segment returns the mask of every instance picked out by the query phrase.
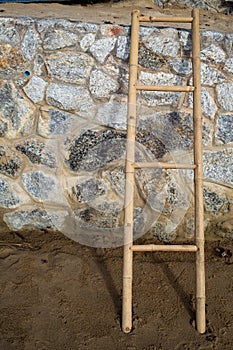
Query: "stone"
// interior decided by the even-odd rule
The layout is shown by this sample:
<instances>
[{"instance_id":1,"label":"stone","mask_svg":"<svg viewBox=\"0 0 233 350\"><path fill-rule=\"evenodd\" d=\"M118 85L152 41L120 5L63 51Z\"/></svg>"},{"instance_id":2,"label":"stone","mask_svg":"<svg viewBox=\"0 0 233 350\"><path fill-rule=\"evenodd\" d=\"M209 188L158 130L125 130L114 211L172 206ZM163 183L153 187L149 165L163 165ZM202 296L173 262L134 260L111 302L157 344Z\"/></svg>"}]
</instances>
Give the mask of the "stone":
<instances>
[{"instance_id":1,"label":"stone","mask_svg":"<svg viewBox=\"0 0 233 350\"><path fill-rule=\"evenodd\" d=\"M154 237L160 241L167 243L168 243L174 240L176 236L176 235L175 231L167 231L166 229L167 223L165 222L158 222L153 226L152 230L151 230Z\"/></svg>"},{"instance_id":2,"label":"stone","mask_svg":"<svg viewBox=\"0 0 233 350\"><path fill-rule=\"evenodd\" d=\"M20 42L20 36L17 30L16 29L15 25L12 26L9 20L10 19L5 19L5 24L1 18L0 33L0 42L12 44L12 43L16 44Z\"/></svg>"},{"instance_id":3,"label":"stone","mask_svg":"<svg viewBox=\"0 0 233 350\"><path fill-rule=\"evenodd\" d=\"M9 83L3 80L0 84L0 100L1 102L0 107L1 125L4 125L5 132L4 136L11 139L14 138L28 135L32 130L35 118L34 114L35 108L32 104L23 97L15 87L13 83Z\"/></svg>"},{"instance_id":4,"label":"stone","mask_svg":"<svg viewBox=\"0 0 233 350\"><path fill-rule=\"evenodd\" d=\"M44 100L45 91L47 84L48 83L41 78L36 76L33 76L29 81L27 85L23 89L25 93L32 101L32 102L37 103L42 102L43 98Z\"/></svg>"},{"instance_id":5,"label":"stone","mask_svg":"<svg viewBox=\"0 0 233 350\"><path fill-rule=\"evenodd\" d=\"M223 70L227 72L228 73L233 74L233 57L228 59L225 61L225 67L224 65Z\"/></svg>"},{"instance_id":6,"label":"stone","mask_svg":"<svg viewBox=\"0 0 233 350\"><path fill-rule=\"evenodd\" d=\"M111 189L115 192L116 192L119 197L123 199L124 198L125 184L125 168L121 165L120 164L116 167L109 167L105 170L104 170L102 174L102 178L107 181L111 184Z\"/></svg>"},{"instance_id":7,"label":"stone","mask_svg":"<svg viewBox=\"0 0 233 350\"><path fill-rule=\"evenodd\" d=\"M182 49L185 51L190 51L192 48L192 38L191 31L189 30L178 30L178 34L179 40L181 44Z\"/></svg>"},{"instance_id":8,"label":"stone","mask_svg":"<svg viewBox=\"0 0 233 350\"><path fill-rule=\"evenodd\" d=\"M223 83L217 86L217 95L218 101L222 109L226 111L233 111L233 83Z\"/></svg>"},{"instance_id":9,"label":"stone","mask_svg":"<svg viewBox=\"0 0 233 350\"><path fill-rule=\"evenodd\" d=\"M172 74L160 72L158 73L153 73L142 71L141 70L139 80L140 84L145 85L182 85L183 80L182 78ZM162 106L160 105L176 106L181 96L181 93L167 92L142 92L142 96L144 97L146 102L148 106Z\"/></svg>"},{"instance_id":10,"label":"stone","mask_svg":"<svg viewBox=\"0 0 233 350\"><path fill-rule=\"evenodd\" d=\"M192 64L189 60L181 59L174 59L176 60L171 60L168 62L173 71L178 74L182 76L189 76L192 72Z\"/></svg>"},{"instance_id":11,"label":"stone","mask_svg":"<svg viewBox=\"0 0 233 350\"><path fill-rule=\"evenodd\" d=\"M127 60L129 56L130 50L130 41L128 36L119 36L117 40L117 46L116 57L117 57L123 60Z\"/></svg>"},{"instance_id":12,"label":"stone","mask_svg":"<svg viewBox=\"0 0 233 350\"><path fill-rule=\"evenodd\" d=\"M16 177L20 174L23 165L22 160L15 151L14 149L5 145L1 145L0 148L0 173L11 177Z\"/></svg>"},{"instance_id":13,"label":"stone","mask_svg":"<svg viewBox=\"0 0 233 350\"><path fill-rule=\"evenodd\" d=\"M204 188L204 200L205 210L215 215L219 214L220 212L224 212L224 205L228 203L226 196L224 193L220 193L220 191L216 187L215 185L214 191L212 187L205 185Z\"/></svg>"},{"instance_id":14,"label":"stone","mask_svg":"<svg viewBox=\"0 0 233 350\"><path fill-rule=\"evenodd\" d=\"M15 80L21 75L22 75L22 71L24 70L25 63L23 58L22 53L18 48L16 48L9 44L0 44L0 78L10 80L8 79Z\"/></svg>"},{"instance_id":15,"label":"stone","mask_svg":"<svg viewBox=\"0 0 233 350\"><path fill-rule=\"evenodd\" d=\"M112 100L108 102L101 104L98 108L96 117L96 121L102 125L110 127L116 129L126 130L127 116L127 105L126 101L124 102L120 102Z\"/></svg>"},{"instance_id":16,"label":"stone","mask_svg":"<svg viewBox=\"0 0 233 350\"><path fill-rule=\"evenodd\" d=\"M16 145L16 149L26 156L27 156L30 161L34 164L39 164L44 165L51 168L55 168L56 166L56 161L55 157L51 151L45 144L44 142L39 140L39 139L34 138L30 138L30 139L24 141Z\"/></svg>"},{"instance_id":17,"label":"stone","mask_svg":"<svg viewBox=\"0 0 233 350\"><path fill-rule=\"evenodd\" d=\"M201 51L201 60L204 61L214 63L221 63L225 61L226 54L225 53L221 48L213 44L210 45L210 46L202 50Z\"/></svg>"},{"instance_id":18,"label":"stone","mask_svg":"<svg viewBox=\"0 0 233 350\"><path fill-rule=\"evenodd\" d=\"M100 32L102 36L115 36L117 37L121 35L125 32L124 29L124 27L119 25L113 24L105 24L100 26Z\"/></svg>"},{"instance_id":19,"label":"stone","mask_svg":"<svg viewBox=\"0 0 233 350\"><path fill-rule=\"evenodd\" d=\"M88 55L84 53L76 53L76 54L69 52L61 52L57 53L54 53L46 57L46 62L48 71L52 78L76 84L83 84L90 74L93 64L93 59Z\"/></svg>"},{"instance_id":20,"label":"stone","mask_svg":"<svg viewBox=\"0 0 233 350\"><path fill-rule=\"evenodd\" d=\"M76 46L80 39L80 37L76 34L63 29L50 29L45 33L44 37L43 46L45 50L55 50L67 47Z\"/></svg>"},{"instance_id":21,"label":"stone","mask_svg":"<svg viewBox=\"0 0 233 350\"><path fill-rule=\"evenodd\" d=\"M161 68L165 63L166 62L164 58L160 55L155 53L148 49L142 44L140 44L139 47L138 59L139 63L142 67L147 68L153 70L157 70Z\"/></svg>"},{"instance_id":22,"label":"stone","mask_svg":"<svg viewBox=\"0 0 233 350\"><path fill-rule=\"evenodd\" d=\"M24 173L22 176L22 181L26 191L32 196L37 199L41 201L43 201L49 198L55 187L55 181L52 177L45 174L41 171L32 171L30 172Z\"/></svg>"},{"instance_id":23,"label":"stone","mask_svg":"<svg viewBox=\"0 0 233 350\"><path fill-rule=\"evenodd\" d=\"M92 118L95 109L93 102L87 89L83 87L78 87L70 85L62 85L53 83L48 86L46 96L47 102L51 105L70 112L75 112L82 117Z\"/></svg>"},{"instance_id":24,"label":"stone","mask_svg":"<svg viewBox=\"0 0 233 350\"><path fill-rule=\"evenodd\" d=\"M79 203L86 203L90 202L99 197L105 194L106 191L104 181L103 181L99 179L91 178L79 183L77 183L76 186L72 187L72 194L78 202Z\"/></svg>"},{"instance_id":25,"label":"stone","mask_svg":"<svg viewBox=\"0 0 233 350\"><path fill-rule=\"evenodd\" d=\"M233 156L233 150L230 148L226 149L222 149L217 151L208 151L210 152L205 151L203 154L203 163L204 167L203 169L204 175L204 179L206 180L210 180L218 183L218 182L232 185L233 183L233 164L232 160Z\"/></svg>"},{"instance_id":26,"label":"stone","mask_svg":"<svg viewBox=\"0 0 233 350\"><path fill-rule=\"evenodd\" d=\"M110 130L88 130L82 130L82 131L78 137L77 137L67 145L67 149L66 164L72 171L76 172L80 170L93 171L103 167L107 164L111 163L112 161L120 158L124 155L125 149L125 134L120 133L116 131Z\"/></svg>"},{"instance_id":27,"label":"stone","mask_svg":"<svg viewBox=\"0 0 233 350\"><path fill-rule=\"evenodd\" d=\"M217 123L218 127L216 135L219 141L218 143L223 144L227 144L233 142L233 115L220 115L218 118Z\"/></svg>"},{"instance_id":28,"label":"stone","mask_svg":"<svg viewBox=\"0 0 233 350\"><path fill-rule=\"evenodd\" d=\"M10 190L8 181L0 177L0 207L7 208L15 208L19 205L20 201L19 197L14 192Z\"/></svg>"},{"instance_id":29,"label":"stone","mask_svg":"<svg viewBox=\"0 0 233 350\"><path fill-rule=\"evenodd\" d=\"M109 98L112 93L117 91L119 89L119 85L117 81L105 73L100 70L94 70L91 72L90 79L90 91L94 98Z\"/></svg>"},{"instance_id":30,"label":"stone","mask_svg":"<svg viewBox=\"0 0 233 350\"><path fill-rule=\"evenodd\" d=\"M34 61L34 65L33 70L35 76L47 76L47 71L45 65L44 58L39 54L38 53L35 57Z\"/></svg>"},{"instance_id":31,"label":"stone","mask_svg":"<svg viewBox=\"0 0 233 350\"><path fill-rule=\"evenodd\" d=\"M78 22L80 23L76 23L76 27L80 33L96 33L98 31L99 27L99 25L98 24L83 22Z\"/></svg>"},{"instance_id":32,"label":"stone","mask_svg":"<svg viewBox=\"0 0 233 350\"><path fill-rule=\"evenodd\" d=\"M166 28L162 29L155 29L154 31L150 36L143 39L143 42L146 47L153 52L165 57L176 57L180 48L180 45L178 37L178 32L176 29L170 28Z\"/></svg>"},{"instance_id":33,"label":"stone","mask_svg":"<svg viewBox=\"0 0 233 350\"><path fill-rule=\"evenodd\" d=\"M89 33L85 35L80 41L80 46L83 51L86 52L94 42L95 40L95 34L91 33Z\"/></svg>"},{"instance_id":34,"label":"stone","mask_svg":"<svg viewBox=\"0 0 233 350\"><path fill-rule=\"evenodd\" d=\"M55 109L52 109L52 108L47 111L42 110L40 116L39 115L38 127L37 132L38 130L38 134L44 137L59 135L61 135L65 134L71 130L75 116L72 114Z\"/></svg>"},{"instance_id":35,"label":"stone","mask_svg":"<svg viewBox=\"0 0 233 350\"><path fill-rule=\"evenodd\" d=\"M226 33L225 36L223 46L224 49L228 55L231 55L232 51L233 43L233 34L230 33Z\"/></svg>"},{"instance_id":36,"label":"stone","mask_svg":"<svg viewBox=\"0 0 233 350\"><path fill-rule=\"evenodd\" d=\"M33 27L29 27L25 34L23 39L22 42L22 51L24 56L26 60L31 61L35 56L38 48L41 43L40 37Z\"/></svg>"},{"instance_id":37,"label":"stone","mask_svg":"<svg viewBox=\"0 0 233 350\"><path fill-rule=\"evenodd\" d=\"M113 50L115 46L117 39L112 37L108 37L110 38L106 38L100 39L96 41L91 45L90 50L91 54L97 59L97 61L103 64L105 60L108 56Z\"/></svg>"},{"instance_id":38,"label":"stone","mask_svg":"<svg viewBox=\"0 0 233 350\"><path fill-rule=\"evenodd\" d=\"M202 30L200 34L201 38L201 48L206 48L213 44L220 43L224 40L224 34L222 33L210 30L204 30L203 32Z\"/></svg>"},{"instance_id":39,"label":"stone","mask_svg":"<svg viewBox=\"0 0 233 350\"><path fill-rule=\"evenodd\" d=\"M201 84L203 85L214 86L227 80L226 76L216 69L215 69L211 67L206 64L201 64Z\"/></svg>"},{"instance_id":40,"label":"stone","mask_svg":"<svg viewBox=\"0 0 233 350\"><path fill-rule=\"evenodd\" d=\"M201 98L202 108L203 114L207 116L211 119L213 119L218 109L213 98L205 88L202 88L201 91ZM193 94L189 94L189 107L193 108Z\"/></svg>"},{"instance_id":41,"label":"stone","mask_svg":"<svg viewBox=\"0 0 233 350\"><path fill-rule=\"evenodd\" d=\"M4 214L4 220L8 226L10 228L14 230L29 229L45 229L62 230L64 223L66 219L69 215L69 211L59 209L53 210L47 210L31 206L30 208L25 208L24 210L20 210L13 212Z\"/></svg>"}]
</instances>

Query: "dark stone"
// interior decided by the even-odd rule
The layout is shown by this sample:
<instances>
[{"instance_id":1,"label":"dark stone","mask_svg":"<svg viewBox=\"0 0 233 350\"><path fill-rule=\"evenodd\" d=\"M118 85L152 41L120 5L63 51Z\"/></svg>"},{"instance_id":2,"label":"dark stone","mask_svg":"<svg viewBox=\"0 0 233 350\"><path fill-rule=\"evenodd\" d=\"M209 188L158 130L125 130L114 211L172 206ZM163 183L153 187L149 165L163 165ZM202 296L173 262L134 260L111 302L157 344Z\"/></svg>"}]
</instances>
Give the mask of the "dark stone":
<instances>
[{"instance_id":1,"label":"dark stone","mask_svg":"<svg viewBox=\"0 0 233 350\"><path fill-rule=\"evenodd\" d=\"M166 60L158 54L157 54L153 52L147 48L142 44L140 44L139 49L138 57L139 63L142 67L154 70L157 70L161 68L166 62Z\"/></svg>"},{"instance_id":2,"label":"dark stone","mask_svg":"<svg viewBox=\"0 0 233 350\"><path fill-rule=\"evenodd\" d=\"M82 170L87 170L92 171L98 169L115 160L123 156L125 149L125 139L126 135L112 130L106 130L102 131L96 130L85 130L72 142L69 148L69 156L66 162L71 170L75 171Z\"/></svg>"},{"instance_id":3,"label":"dark stone","mask_svg":"<svg viewBox=\"0 0 233 350\"><path fill-rule=\"evenodd\" d=\"M22 168L22 161L20 157L15 153L14 149L11 148L7 146L0 146L0 173L13 177L19 176L18 175L19 173Z\"/></svg>"},{"instance_id":4,"label":"dark stone","mask_svg":"<svg viewBox=\"0 0 233 350\"><path fill-rule=\"evenodd\" d=\"M27 156L33 164L42 164L47 166L53 169L56 165L56 160L54 156L52 154L47 148L44 143L37 139L29 139L23 143L16 146L16 149Z\"/></svg>"},{"instance_id":5,"label":"dark stone","mask_svg":"<svg viewBox=\"0 0 233 350\"><path fill-rule=\"evenodd\" d=\"M219 195L215 192L211 191L206 187L205 186L204 191L205 209L209 212L211 212L216 215L227 201L225 196L221 196Z\"/></svg>"},{"instance_id":6,"label":"dark stone","mask_svg":"<svg viewBox=\"0 0 233 350\"><path fill-rule=\"evenodd\" d=\"M82 183L78 184L74 187L72 189L73 194L74 194L80 204L81 203L89 202L92 200L104 194L105 194L105 189L104 182L99 180L91 179L88 180Z\"/></svg>"}]
</instances>

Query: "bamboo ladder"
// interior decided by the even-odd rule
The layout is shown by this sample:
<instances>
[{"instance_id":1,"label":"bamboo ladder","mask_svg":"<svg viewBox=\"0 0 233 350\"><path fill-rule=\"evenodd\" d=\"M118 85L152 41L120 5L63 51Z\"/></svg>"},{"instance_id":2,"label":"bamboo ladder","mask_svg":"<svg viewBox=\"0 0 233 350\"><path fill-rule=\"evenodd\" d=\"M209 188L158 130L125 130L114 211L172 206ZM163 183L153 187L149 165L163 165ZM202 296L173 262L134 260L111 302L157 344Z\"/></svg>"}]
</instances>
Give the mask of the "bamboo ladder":
<instances>
[{"instance_id":1,"label":"bamboo ladder","mask_svg":"<svg viewBox=\"0 0 233 350\"><path fill-rule=\"evenodd\" d=\"M127 128L126 169L125 206L124 237L123 281L122 329L125 333L129 333L132 328L132 283L133 261L133 252L155 251L186 252L196 252L196 328L199 333L204 333L206 325L205 312L205 282L204 249L203 204L203 175L202 152L202 124L201 101L200 64L200 43L199 20L199 9L193 9L191 17L151 17L141 16L138 10L133 11L132 16L129 79L128 105ZM135 169L142 168L159 168L166 169L190 169L194 170L195 237L195 244L191 245L156 245L152 244L144 245L133 245L133 223L134 201ZM136 95L139 90L153 91L188 92L193 92L193 109L194 131L194 164L149 163L135 163L136 114ZM139 22L176 22L191 23L192 37L193 86L141 86L137 84L138 70Z\"/></svg>"}]
</instances>

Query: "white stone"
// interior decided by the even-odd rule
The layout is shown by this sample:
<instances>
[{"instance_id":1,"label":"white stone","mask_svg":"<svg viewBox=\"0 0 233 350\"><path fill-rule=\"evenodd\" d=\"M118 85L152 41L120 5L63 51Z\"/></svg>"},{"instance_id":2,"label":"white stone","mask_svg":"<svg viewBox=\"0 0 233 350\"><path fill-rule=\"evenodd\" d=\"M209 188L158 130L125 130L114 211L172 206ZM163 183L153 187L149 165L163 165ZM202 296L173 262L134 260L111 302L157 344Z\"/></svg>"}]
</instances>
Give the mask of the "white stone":
<instances>
[{"instance_id":1,"label":"white stone","mask_svg":"<svg viewBox=\"0 0 233 350\"><path fill-rule=\"evenodd\" d=\"M225 65L223 69L225 71L231 74L233 74L233 57L231 58L230 58L225 61Z\"/></svg>"},{"instance_id":2,"label":"white stone","mask_svg":"<svg viewBox=\"0 0 233 350\"><path fill-rule=\"evenodd\" d=\"M42 101L44 97L45 91L47 84L42 78L35 76L33 76L30 80L28 84L23 89L27 96L35 103L41 102Z\"/></svg>"},{"instance_id":3,"label":"white stone","mask_svg":"<svg viewBox=\"0 0 233 350\"><path fill-rule=\"evenodd\" d=\"M108 38L100 39L96 41L91 45L90 50L90 51L95 58L101 63L105 63L104 62L106 58L111 52L114 49L117 38L110 37Z\"/></svg>"},{"instance_id":4,"label":"white stone","mask_svg":"<svg viewBox=\"0 0 233 350\"><path fill-rule=\"evenodd\" d=\"M72 46L76 45L79 41L80 39L78 35L67 31L62 29L55 29L53 30L49 30L49 31L45 33L45 36L43 44L44 49L50 50L54 50L58 49Z\"/></svg>"},{"instance_id":5,"label":"white stone","mask_svg":"<svg viewBox=\"0 0 233 350\"><path fill-rule=\"evenodd\" d=\"M101 125L103 125L117 129L121 129L125 130L126 128L127 114L127 103L125 102L112 101L103 104L102 103L98 109L96 119Z\"/></svg>"},{"instance_id":6,"label":"white stone","mask_svg":"<svg viewBox=\"0 0 233 350\"><path fill-rule=\"evenodd\" d=\"M217 91L218 101L221 107L226 111L233 111L233 83L224 83L217 86Z\"/></svg>"},{"instance_id":7,"label":"white stone","mask_svg":"<svg viewBox=\"0 0 233 350\"><path fill-rule=\"evenodd\" d=\"M170 59L169 64L174 71L178 74L183 76L187 76L191 74L192 72L192 63L190 61L183 59L174 59L176 60L171 60Z\"/></svg>"},{"instance_id":8,"label":"white stone","mask_svg":"<svg viewBox=\"0 0 233 350\"><path fill-rule=\"evenodd\" d=\"M117 42L117 49L116 56L121 59L125 60L128 59L130 50L130 44L129 37L123 36L119 36Z\"/></svg>"},{"instance_id":9,"label":"white stone","mask_svg":"<svg viewBox=\"0 0 233 350\"><path fill-rule=\"evenodd\" d=\"M210 46L202 50L201 51L201 60L204 61L217 63L221 63L225 61L226 54L225 53L220 47L216 46L213 44L210 45Z\"/></svg>"},{"instance_id":10,"label":"white stone","mask_svg":"<svg viewBox=\"0 0 233 350\"><path fill-rule=\"evenodd\" d=\"M41 41L39 35L35 30L36 29L32 28L29 27L23 39L22 44L22 51L24 56L27 60L31 61L35 55L39 45L40 45Z\"/></svg>"},{"instance_id":11,"label":"white stone","mask_svg":"<svg viewBox=\"0 0 233 350\"><path fill-rule=\"evenodd\" d=\"M164 29L158 29L153 32L150 36L145 38L143 41L146 47L155 53L161 54L162 56L169 57L176 57L178 53L179 47L180 49L180 44L178 40L177 30L170 28L166 28Z\"/></svg>"},{"instance_id":12,"label":"white stone","mask_svg":"<svg viewBox=\"0 0 233 350\"><path fill-rule=\"evenodd\" d=\"M201 93L201 97L202 109L203 113L211 119L213 119L215 114L217 111L217 107L213 98L205 88L202 88ZM189 94L189 106L192 107L193 107L193 94Z\"/></svg>"},{"instance_id":13,"label":"white stone","mask_svg":"<svg viewBox=\"0 0 233 350\"><path fill-rule=\"evenodd\" d=\"M119 85L117 81L108 75L99 70L95 70L91 72L90 81L90 91L93 96L97 98L105 98L109 97L111 93L115 92L119 89Z\"/></svg>"},{"instance_id":14,"label":"white stone","mask_svg":"<svg viewBox=\"0 0 233 350\"><path fill-rule=\"evenodd\" d=\"M216 69L215 69L211 67L206 64L201 64L201 84L204 85L213 86L217 84L221 83L227 80L226 76Z\"/></svg>"},{"instance_id":15,"label":"white stone","mask_svg":"<svg viewBox=\"0 0 233 350\"><path fill-rule=\"evenodd\" d=\"M83 51L87 51L94 42L95 40L95 34L91 33L90 33L88 34L87 34L82 38L80 42L80 46Z\"/></svg>"}]
</instances>

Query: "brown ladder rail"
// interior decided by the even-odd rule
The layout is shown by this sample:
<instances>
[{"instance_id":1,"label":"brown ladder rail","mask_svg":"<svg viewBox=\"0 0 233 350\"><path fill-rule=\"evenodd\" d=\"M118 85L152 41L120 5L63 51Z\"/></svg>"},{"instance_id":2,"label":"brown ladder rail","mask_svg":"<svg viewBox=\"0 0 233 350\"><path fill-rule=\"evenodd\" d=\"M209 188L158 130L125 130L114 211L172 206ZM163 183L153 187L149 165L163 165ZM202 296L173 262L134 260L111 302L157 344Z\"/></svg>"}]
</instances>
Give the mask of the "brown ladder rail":
<instances>
[{"instance_id":1,"label":"brown ladder rail","mask_svg":"<svg viewBox=\"0 0 233 350\"><path fill-rule=\"evenodd\" d=\"M196 325L198 332L204 333L206 325L205 312L205 278L204 255L203 198L203 175L202 152L202 124L201 101L200 64L200 43L199 20L199 10L195 8L192 12L192 17L150 17L140 16L139 10L135 10L132 14L131 39L129 77L128 107L127 128L126 170L125 207L124 238L123 280L122 328L125 333L129 333L132 328L132 288L133 266L133 251L173 251L196 252ZM157 168L166 169L193 169L194 173L195 218L195 244L191 245L133 245L133 228L134 196L132 189L134 188L135 180L135 169L142 168ZM136 114L136 107L137 101L136 96L138 90L157 91L178 91L193 92L193 109L194 131L194 164L142 163L135 163ZM137 84L138 66L139 26L140 22L180 22L191 23L192 31L192 52L193 74L193 86L142 86Z\"/></svg>"}]
</instances>

